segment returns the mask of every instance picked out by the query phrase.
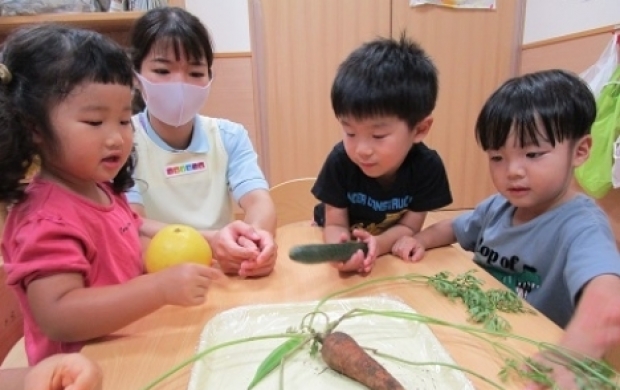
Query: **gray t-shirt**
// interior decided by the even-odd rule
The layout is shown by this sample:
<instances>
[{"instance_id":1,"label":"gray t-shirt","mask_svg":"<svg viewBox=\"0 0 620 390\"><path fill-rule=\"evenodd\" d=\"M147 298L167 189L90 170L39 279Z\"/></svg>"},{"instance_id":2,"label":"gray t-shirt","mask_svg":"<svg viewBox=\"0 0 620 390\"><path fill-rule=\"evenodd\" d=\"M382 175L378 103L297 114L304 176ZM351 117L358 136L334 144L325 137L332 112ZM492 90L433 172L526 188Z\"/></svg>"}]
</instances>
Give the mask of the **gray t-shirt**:
<instances>
[{"instance_id":1,"label":"gray t-shirt","mask_svg":"<svg viewBox=\"0 0 620 390\"><path fill-rule=\"evenodd\" d=\"M516 209L502 196L498 194L490 197L478 205L475 209L456 218L452 224L457 241L464 249L474 252L474 261L560 326L565 327L573 314L577 297L584 286L593 278L605 274L620 275L620 256L606 215L590 198L580 195L524 224L512 226L512 218Z\"/></svg>"}]
</instances>

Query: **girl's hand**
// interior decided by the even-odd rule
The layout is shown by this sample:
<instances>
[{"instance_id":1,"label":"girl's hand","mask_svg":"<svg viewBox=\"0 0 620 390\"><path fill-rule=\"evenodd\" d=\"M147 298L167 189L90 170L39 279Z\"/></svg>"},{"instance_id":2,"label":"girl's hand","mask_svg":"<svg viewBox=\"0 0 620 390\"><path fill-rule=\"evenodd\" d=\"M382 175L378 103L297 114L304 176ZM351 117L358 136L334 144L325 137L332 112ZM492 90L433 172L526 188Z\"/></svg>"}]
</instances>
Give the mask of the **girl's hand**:
<instances>
[{"instance_id":1,"label":"girl's hand","mask_svg":"<svg viewBox=\"0 0 620 390\"><path fill-rule=\"evenodd\" d=\"M349 260L343 263L333 263L333 266L342 272L356 272L365 274L371 271L376 258L376 238L371 234L364 230L359 229L355 229L352 234L358 241L365 242L368 246L368 250L365 256L363 250L359 250L354 254L353 254ZM344 233L343 234L340 239L341 242L345 242L349 241L349 235Z\"/></svg>"},{"instance_id":2,"label":"girl's hand","mask_svg":"<svg viewBox=\"0 0 620 390\"><path fill-rule=\"evenodd\" d=\"M397 240L394 244L392 248L392 253L406 261L411 262L417 262L421 260L425 253L425 248L423 244L414 237L407 236L403 236Z\"/></svg>"},{"instance_id":3,"label":"girl's hand","mask_svg":"<svg viewBox=\"0 0 620 390\"><path fill-rule=\"evenodd\" d=\"M214 268L198 264L187 263L171 267L158 272L152 275L159 278L157 282L159 291L163 294L163 300L165 304L184 306L190 306L199 305L205 302L208 288L212 280L218 279L224 276L220 271Z\"/></svg>"},{"instance_id":4,"label":"girl's hand","mask_svg":"<svg viewBox=\"0 0 620 390\"><path fill-rule=\"evenodd\" d=\"M43 360L33 367L29 371L25 378L24 388L30 390L102 390L102 371L98 365L84 356L78 353L54 355Z\"/></svg>"}]
</instances>

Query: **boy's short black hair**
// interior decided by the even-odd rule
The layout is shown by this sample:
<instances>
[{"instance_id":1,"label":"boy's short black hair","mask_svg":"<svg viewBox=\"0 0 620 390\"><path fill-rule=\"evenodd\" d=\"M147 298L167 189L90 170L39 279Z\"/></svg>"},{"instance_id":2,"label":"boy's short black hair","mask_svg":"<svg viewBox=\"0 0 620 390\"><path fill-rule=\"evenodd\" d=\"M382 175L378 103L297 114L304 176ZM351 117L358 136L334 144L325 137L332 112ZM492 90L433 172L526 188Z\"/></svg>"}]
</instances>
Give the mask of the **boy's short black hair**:
<instances>
[{"instance_id":1,"label":"boy's short black hair","mask_svg":"<svg viewBox=\"0 0 620 390\"><path fill-rule=\"evenodd\" d=\"M539 137L555 146L556 142L577 140L590 133L596 114L595 98L586 83L575 74L562 70L555 69L532 73L509 79L492 94L483 107L478 117L476 125L476 137L483 150L498 150L504 146L509 135L514 130L520 147L533 143L538 146Z\"/></svg>"},{"instance_id":2,"label":"boy's short black hair","mask_svg":"<svg viewBox=\"0 0 620 390\"><path fill-rule=\"evenodd\" d=\"M419 45L409 39L403 33L399 40L382 38L366 43L351 53L339 67L331 91L332 106L336 117L350 116L357 119L363 119L380 116L395 116L407 122L410 129L414 128L419 122L432 113L436 103L438 88L437 70L432 61Z\"/></svg>"}]
</instances>

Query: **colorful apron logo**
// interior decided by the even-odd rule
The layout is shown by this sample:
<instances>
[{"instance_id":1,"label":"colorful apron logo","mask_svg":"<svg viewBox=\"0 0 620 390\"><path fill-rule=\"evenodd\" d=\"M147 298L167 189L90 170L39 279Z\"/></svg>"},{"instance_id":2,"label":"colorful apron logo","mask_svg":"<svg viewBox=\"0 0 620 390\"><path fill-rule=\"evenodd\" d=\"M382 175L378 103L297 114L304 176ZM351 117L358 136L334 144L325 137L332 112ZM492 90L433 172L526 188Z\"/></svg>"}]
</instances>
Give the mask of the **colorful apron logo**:
<instances>
[{"instance_id":1,"label":"colorful apron logo","mask_svg":"<svg viewBox=\"0 0 620 390\"><path fill-rule=\"evenodd\" d=\"M206 169L206 165L204 161L197 161L199 162L194 162L179 164L170 165L165 168L165 173L167 177L170 177L183 175L197 173Z\"/></svg>"}]
</instances>

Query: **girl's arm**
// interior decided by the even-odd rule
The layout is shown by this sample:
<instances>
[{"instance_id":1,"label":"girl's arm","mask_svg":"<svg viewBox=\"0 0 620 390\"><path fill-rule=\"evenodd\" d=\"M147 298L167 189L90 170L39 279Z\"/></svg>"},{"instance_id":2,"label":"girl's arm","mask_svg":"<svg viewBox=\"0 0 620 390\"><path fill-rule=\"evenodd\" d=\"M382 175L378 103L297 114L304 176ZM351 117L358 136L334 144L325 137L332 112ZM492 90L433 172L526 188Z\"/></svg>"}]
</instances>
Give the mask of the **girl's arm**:
<instances>
[{"instance_id":1,"label":"girl's arm","mask_svg":"<svg viewBox=\"0 0 620 390\"><path fill-rule=\"evenodd\" d=\"M146 216L146 212L144 206L140 204L135 203L131 203L130 208L138 215L142 218L142 224L140 228L140 235L147 238L151 238L158 232L162 229L168 225L165 223L150 219Z\"/></svg>"},{"instance_id":2,"label":"girl's arm","mask_svg":"<svg viewBox=\"0 0 620 390\"><path fill-rule=\"evenodd\" d=\"M152 312L166 304L186 306L203 304L211 280L219 277L221 273L213 268L195 264L183 264L152 274L143 275L122 284L100 287L85 287L82 275L77 273L62 273L36 279L27 285L27 295L32 312L38 325L47 336L54 340L67 342L84 341L109 334Z\"/></svg>"}]
</instances>

